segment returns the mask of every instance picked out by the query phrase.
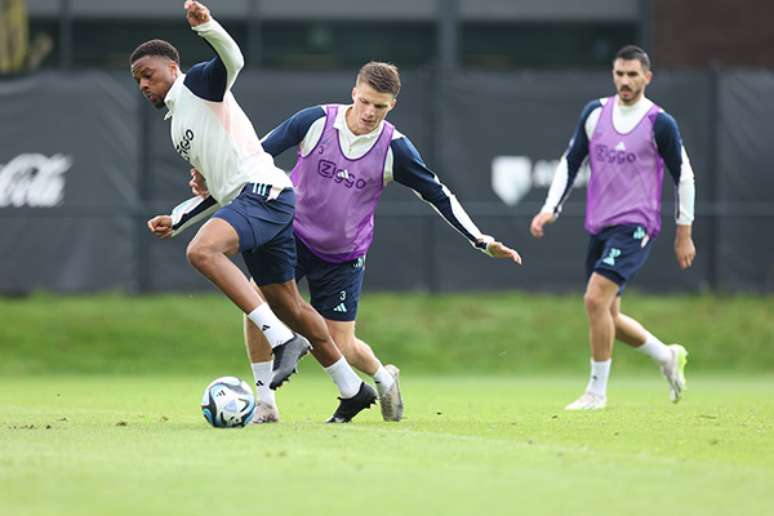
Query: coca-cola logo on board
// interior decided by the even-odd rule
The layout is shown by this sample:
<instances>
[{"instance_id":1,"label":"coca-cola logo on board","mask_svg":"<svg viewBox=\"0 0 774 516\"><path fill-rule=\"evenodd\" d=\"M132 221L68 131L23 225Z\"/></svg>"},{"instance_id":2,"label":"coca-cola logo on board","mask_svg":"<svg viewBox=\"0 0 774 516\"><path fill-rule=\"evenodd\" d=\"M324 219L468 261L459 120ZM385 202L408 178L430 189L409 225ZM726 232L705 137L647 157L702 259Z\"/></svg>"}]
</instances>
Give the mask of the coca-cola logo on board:
<instances>
[{"instance_id":1,"label":"coca-cola logo on board","mask_svg":"<svg viewBox=\"0 0 774 516\"><path fill-rule=\"evenodd\" d=\"M65 179L64 174L72 167L72 161L70 157L58 154L49 157L38 153L19 154L5 164L0 163L0 207L53 207L61 203L64 193Z\"/></svg>"}]
</instances>

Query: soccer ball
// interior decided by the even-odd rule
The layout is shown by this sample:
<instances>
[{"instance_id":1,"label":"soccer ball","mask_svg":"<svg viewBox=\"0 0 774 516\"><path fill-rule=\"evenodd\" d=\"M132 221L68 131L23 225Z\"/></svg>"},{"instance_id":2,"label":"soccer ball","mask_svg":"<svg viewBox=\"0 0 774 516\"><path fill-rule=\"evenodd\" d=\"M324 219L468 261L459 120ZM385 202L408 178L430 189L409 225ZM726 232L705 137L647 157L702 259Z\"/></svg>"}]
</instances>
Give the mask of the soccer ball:
<instances>
[{"instance_id":1,"label":"soccer ball","mask_svg":"<svg viewBox=\"0 0 774 516\"><path fill-rule=\"evenodd\" d=\"M211 425L217 428L228 428L243 427L251 421L256 408L255 399L251 387L244 381L235 377L228 376L219 378L209 384L204 392L201 403L201 409L204 417Z\"/></svg>"}]
</instances>

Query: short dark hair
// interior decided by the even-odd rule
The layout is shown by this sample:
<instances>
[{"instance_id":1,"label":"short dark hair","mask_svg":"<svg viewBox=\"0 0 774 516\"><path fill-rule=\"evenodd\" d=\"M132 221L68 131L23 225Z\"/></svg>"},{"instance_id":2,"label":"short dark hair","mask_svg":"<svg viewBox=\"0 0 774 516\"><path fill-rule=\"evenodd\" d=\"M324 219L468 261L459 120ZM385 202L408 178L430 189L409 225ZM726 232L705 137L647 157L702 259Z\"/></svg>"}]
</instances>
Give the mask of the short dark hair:
<instances>
[{"instance_id":1,"label":"short dark hair","mask_svg":"<svg viewBox=\"0 0 774 516\"><path fill-rule=\"evenodd\" d=\"M130 57L130 64L132 64L141 58L147 56L159 56L166 57L180 65L180 55L178 51L173 45L166 41L159 39L153 39L140 44L132 53Z\"/></svg>"},{"instance_id":2,"label":"short dark hair","mask_svg":"<svg viewBox=\"0 0 774 516\"><path fill-rule=\"evenodd\" d=\"M627 45L618 50L615 56L614 61L618 59L629 60L639 60L641 63L643 68L650 70L651 68L651 61L647 53L641 47L634 45Z\"/></svg>"},{"instance_id":3,"label":"short dark hair","mask_svg":"<svg viewBox=\"0 0 774 516\"><path fill-rule=\"evenodd\" d=\"M380 93L389 93L397 97L401 87L400 75L397 66L390 63L383 62L371 61L362 66L357 75L357 83L364 82Z\"/></svg>"}]
</instances>

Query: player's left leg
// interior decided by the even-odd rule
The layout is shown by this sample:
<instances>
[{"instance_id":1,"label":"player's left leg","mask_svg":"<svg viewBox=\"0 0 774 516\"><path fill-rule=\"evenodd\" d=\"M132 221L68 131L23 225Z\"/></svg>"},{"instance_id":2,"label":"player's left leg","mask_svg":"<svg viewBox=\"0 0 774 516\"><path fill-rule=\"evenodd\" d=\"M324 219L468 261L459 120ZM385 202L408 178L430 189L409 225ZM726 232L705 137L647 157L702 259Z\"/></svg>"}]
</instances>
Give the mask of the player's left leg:
<instances>
[{"instance_id":1,"label":"player's left leg","mask_svg":"<svg viewBox=\"0 0 774 516\"><path fill-rule=\"evenodd\" d=\"M250 319L246 315L243 319L243 330L246 349L251 364L258 401L252 423L270 423L279 421L279 412L275 396L275 392L270 386L273 374L273 354L272 349L265 337Z\"/></svg>"},{"instance_id":2,"label":"player's left leg","mask_svg":"<svg viewBox=\"0 0 774 516\"><path fill-rule=\"evenodd\" d=\"M616 333L616 338L629 345L653 359L659 366L670 387L670 399L676 403L681 399L682 393L686 388L686 381L684 372L688 354L684 347L678 344L667 345L647 330L636 320L620 312L621 301L619 296L612 308L612 314L615 321Z\"/></svg>"},{"instance_id":3,"label":"player's left leg","mask_svg":"<svg viewBox=\"0 0 774 516\"><path fill-rule=\"evenodd\" d=\"M357 369L372 377L377 388L382 416L385 421L401 421L404 409L400 388L399 377L400 370L394 365L390 364L385 366L377 357L370 346L355 335L355 321L339 321L326 318L326 323L334 339L349 363Z\"/></svg>"},{"instance_id":4,"label":"player's left leg","mask_svg":"<svg viewBox=\"0 0 774 516\"><path fill-rule=\"evenodd\" d=\"M365 256L339 263L331 263L318 258L301 240L297 238L297 250L300 264L305 264L304 272L308 282L312 305L324 318L332 336L349 363L354 367L372 377L378 390L382 415L385 421L399 421L402 417L403 405L399 387L399 369L393 365L383 366L369 345L355 336L356 319L366 266Z\"/></svg>"}]
</instances>

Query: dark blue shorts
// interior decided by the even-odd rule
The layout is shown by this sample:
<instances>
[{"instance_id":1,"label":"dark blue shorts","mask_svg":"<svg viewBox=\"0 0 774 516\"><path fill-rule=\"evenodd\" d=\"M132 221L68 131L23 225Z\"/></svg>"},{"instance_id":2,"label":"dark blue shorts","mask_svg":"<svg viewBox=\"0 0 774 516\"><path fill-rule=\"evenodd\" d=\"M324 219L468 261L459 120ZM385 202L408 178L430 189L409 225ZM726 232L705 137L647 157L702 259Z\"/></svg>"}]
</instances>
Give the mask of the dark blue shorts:
<instances>
[{"instance_id":1,"label":"dark blue shorts","mask_svg":"<svg viewBox=\"0 0 774 516\"><path fill-rule=\"evenodd\" d=\"M296 245L298 260L295 273L297 283L306 276L311 297L310 303L324 318L337 321L355 321L365 272L365 256L343 263L330 263L321 259L311 252L303 242L296 238Z\"/></svg>"},{"instance_id":2,"label":"dark blue shorts","mask_svg":"<svg viewBox=\"0 0 774 516\"><path fill-rule=\"evenodd\" d=\"M599 233L590 237L586 261L586 274L587 282L594 271L619 285L619 293L622 292L627 282L632 279L644 264L650 253L652 241L648 236L643 226L635 224L613 226L606 228Z\"/></svg>"},{"instance_id":3,"label":"dark blue shorts","mask_svg":"<svg viewBox=\"0 0 774 516\"><path fill-rule=\"evenodd\" d=\"M295 242L292 230L292 226L295 208L295 195L292 189L283 190L276 199L267 200L268 186L261 184L248 184L232 202L218 210L213 216L225 220L235 229L239 237L239 249L249 272L258 285L263 285L284 283L293 279L295 274L296 254Z\"/></svg>"}]
</instances>

